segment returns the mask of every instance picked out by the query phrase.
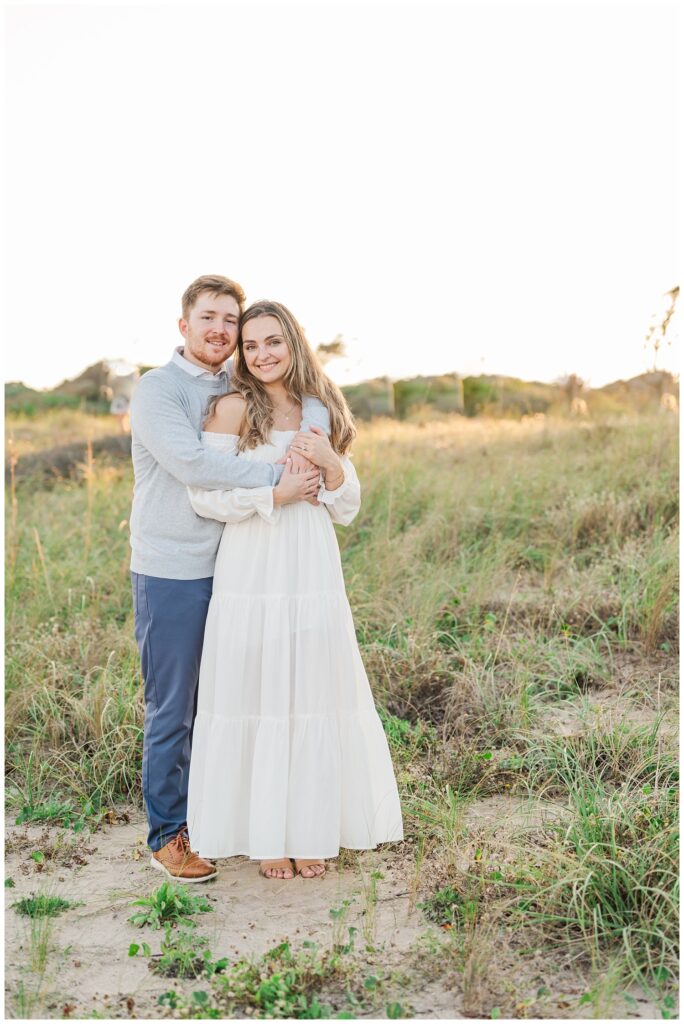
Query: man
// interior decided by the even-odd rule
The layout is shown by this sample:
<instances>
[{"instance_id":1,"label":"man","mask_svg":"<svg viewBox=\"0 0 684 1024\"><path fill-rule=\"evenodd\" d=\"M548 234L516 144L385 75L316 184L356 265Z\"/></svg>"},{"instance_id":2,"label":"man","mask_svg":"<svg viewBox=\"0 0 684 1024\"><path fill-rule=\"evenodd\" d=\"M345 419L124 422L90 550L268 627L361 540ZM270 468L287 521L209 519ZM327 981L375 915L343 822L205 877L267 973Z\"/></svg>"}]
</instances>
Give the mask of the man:
<instances>
[{"instance_id":1,"label":"man","mask_svg":"<svg viewBox=\"0 0 684 1024\"><path fill-rule=\"evenodd\" d=\"M185 343L175 351L170 362L143 375L131 400L132 454L135 480L131 521L131 565L136 633L145 685L145 720L143 754L143 794L149 826L148 840L152 866L183 882L204 882L216 876L216 866L191 851L187 833L186 809L189 767L201 652L215 559L224 524L198 517L191 508L186 488L192 485L212 489L277 485L284 468L203 447L201 440L202 422L210 396L230 391L229 358L235 350L245 295L239 284L220 276L200 276L183 294L179 328ZM291 500L314 500L319 472L299 456L293 456L298 471L291 479ZM314 425L330 431L328 412L317 399L303 396L303 427Z\"/></svg>"}]
</instances>

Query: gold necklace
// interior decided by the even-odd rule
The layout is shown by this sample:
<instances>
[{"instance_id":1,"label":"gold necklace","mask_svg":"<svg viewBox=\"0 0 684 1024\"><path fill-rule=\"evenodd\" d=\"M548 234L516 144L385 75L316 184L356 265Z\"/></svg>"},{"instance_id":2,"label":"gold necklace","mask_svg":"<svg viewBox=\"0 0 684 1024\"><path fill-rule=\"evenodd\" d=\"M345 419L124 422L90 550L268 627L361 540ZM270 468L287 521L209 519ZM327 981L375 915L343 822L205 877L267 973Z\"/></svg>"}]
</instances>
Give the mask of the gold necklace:
<instances>
[{"instance_id":1,"label":"gold necklace","mask_svg":"<svg viewBox=\"0 0 684 1024\"><path fill-rule=\"evenodd\" d=\"M287 421L298 403L295 401L287 412L287 413L278 407L275 407L274 411L278 413L284 417Z\"/></svg>"}]
</instances>

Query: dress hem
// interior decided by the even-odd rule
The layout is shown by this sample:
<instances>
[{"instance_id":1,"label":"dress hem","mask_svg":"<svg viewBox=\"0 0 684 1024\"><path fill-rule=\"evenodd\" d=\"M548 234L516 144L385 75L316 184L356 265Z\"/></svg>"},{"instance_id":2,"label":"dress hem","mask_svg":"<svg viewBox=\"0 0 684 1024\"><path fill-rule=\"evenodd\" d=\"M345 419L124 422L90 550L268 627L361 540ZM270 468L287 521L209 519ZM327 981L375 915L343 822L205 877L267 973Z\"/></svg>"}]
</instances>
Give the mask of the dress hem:
<instances>
[{"instance_id":1,"label":"dress hem","mask_svg":"<svg viewBox=\"0 0 684 1024\"><path fill-rule=\"evenodd\" d=\"M209 857L213 859L229 859L240 856L245 857L252 861L257 861L283 859L323 859L328 860L337 858L343 850L359 851L374 850L379 846L404 841L403 834L400 838L380 840L373 845L359 846L340 846L335 853L328 853L314 854L310 853L302 854L282 853L276 854L258 855L243 851L238 851L230 853L223 853L209 852L205 849L200 848L196 850L199 856L204 858Z\"/></svg>"}]
</instances>

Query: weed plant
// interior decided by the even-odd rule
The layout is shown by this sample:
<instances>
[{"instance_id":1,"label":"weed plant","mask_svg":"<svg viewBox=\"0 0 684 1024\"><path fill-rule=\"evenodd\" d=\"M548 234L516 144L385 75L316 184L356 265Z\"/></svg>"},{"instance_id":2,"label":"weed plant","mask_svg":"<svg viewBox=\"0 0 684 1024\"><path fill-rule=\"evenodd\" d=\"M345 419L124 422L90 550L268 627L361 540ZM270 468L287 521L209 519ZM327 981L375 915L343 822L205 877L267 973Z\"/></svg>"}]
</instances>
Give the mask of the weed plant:
<instances>
[{"instance_id":1,"label":"weed plant","mask_svg":"<svg viewBox=\"0 0 684 1024\"><path fill-rule=\"evenodd\" d=\"M318 995L326 983L344 976L345 968L339 954L325 953L319 954L313 945L298 954L293 953L288 943L282 943L255 962L239 961L213 980L211 995L211 1010L225 1018L251 1015L273 1019L332 1018L333 1010L330 1006L319 1002ZM177 1000L170 994L160 997L160 1004L177 1008Z\"/></svg>"},{"instance_id":2,"label":"weed plant","mask_svg":"<svg viewBox=\"0 0 684 1024\"><path fill-rule=\"evenodd\" d=\"M314 943L305 943L301 950L293 951L289 943L283 942L255 960L240 960L211 978L209 991L194 992L187 1000L175 992L163 993L158 1002L178 1015L217 1019L253 1017L271 1019L351 1019L363 1012L382 1005L386 1019L397 1019L411 1014L400 1002L386 999L387 987L385 977L359 974L357 964L340 952L320 951Z\"/></svg>"},{"instance_id":3,"label":"weed plant","mask_svg":"<svg viewBox=\"0 0 684 1024\"><path fill-rule=\"evenodd\" d=\"M32 918L43 917L54 917L77 904L73 903L56 896L50 896L43 894L35 896L26 897L14 903L13 906L19 914Z\"/></svg>"},{"instance_id":4,"label":"weed plant","mask_svg":"<svg viewBox=\"0 0 684 1024\"><path fill-rule=\"evenodd\" d=\"M167 923L173 926L184 924L193 927L195 923L191 918L193 914L210 912L214 909L205 897L194 895L180 884L165 882L150 896L135 901L130 905L144 908L128 918L129 922L139 927L148 927L157 930Z\"/></svg>"},{"instance_id":5,"label":"weed plant","mask_svg":"<svg viewBox=\"0 0 684 1024\"><path fill-rule=\"evenodd\" d=\"M167 924L164 939L161 944L161 953L151 958L149 962L150 969L155 973L165 977L198 978L202 976L211 977L224 971L228 963L227 958L212 960L208 939L191 930L179 929L174 931ZM135 955L140 947L136 944L132 944L129 950L129 955ZM151 953L149 946L143 945L143 954L149 957Z\"/></svg>"}]
</instances>

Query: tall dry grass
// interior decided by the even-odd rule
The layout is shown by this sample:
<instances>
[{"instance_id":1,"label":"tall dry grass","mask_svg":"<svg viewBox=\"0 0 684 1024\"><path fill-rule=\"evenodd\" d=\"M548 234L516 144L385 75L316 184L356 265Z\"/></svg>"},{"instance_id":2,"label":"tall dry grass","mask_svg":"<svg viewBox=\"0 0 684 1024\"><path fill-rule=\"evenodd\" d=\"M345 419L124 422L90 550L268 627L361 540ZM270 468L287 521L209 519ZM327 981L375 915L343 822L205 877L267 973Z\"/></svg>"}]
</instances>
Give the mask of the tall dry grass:
<instances>
[{"instance_id":1,"label":"tall dry grass","mask_svg":"<svg viewBox=\"0 0 684 1024\"><path fill-rule=\"evenodd\" d=\"M414 851L413 899L429 899L446 886L472 909L454 922L450 948L470 977L472 1006L486 1011L488 974L480 968L488 937L539 928L550 945L595 966L611 961L611 978L637 978L657 994L669 990L676 965L676 749L662 718L673 707L677 641L677 432L671 418L658 417L595 423L445 419L430 424L377 421L361 427L354 455L363 490L363 507L354 524L338 533L357 634L392 749L404 803L408 850ZM75 479L42 491L27 481L12 481L7 528L7 765L9 802L19 808L38 807L50 799L93 808L139 799L143 703L130 600L127 527L132 479L129 467L91 457ZM566 816L550 828L522 833L502 851L492 837L477 840L466 822L469 805L489 795L513 793L557 801ZM627 708L654 709L649 721L590 719L590 707L610 689ZM555 733L551 713L576 715L570 732Z\"/></svg>"}]
</instances>

